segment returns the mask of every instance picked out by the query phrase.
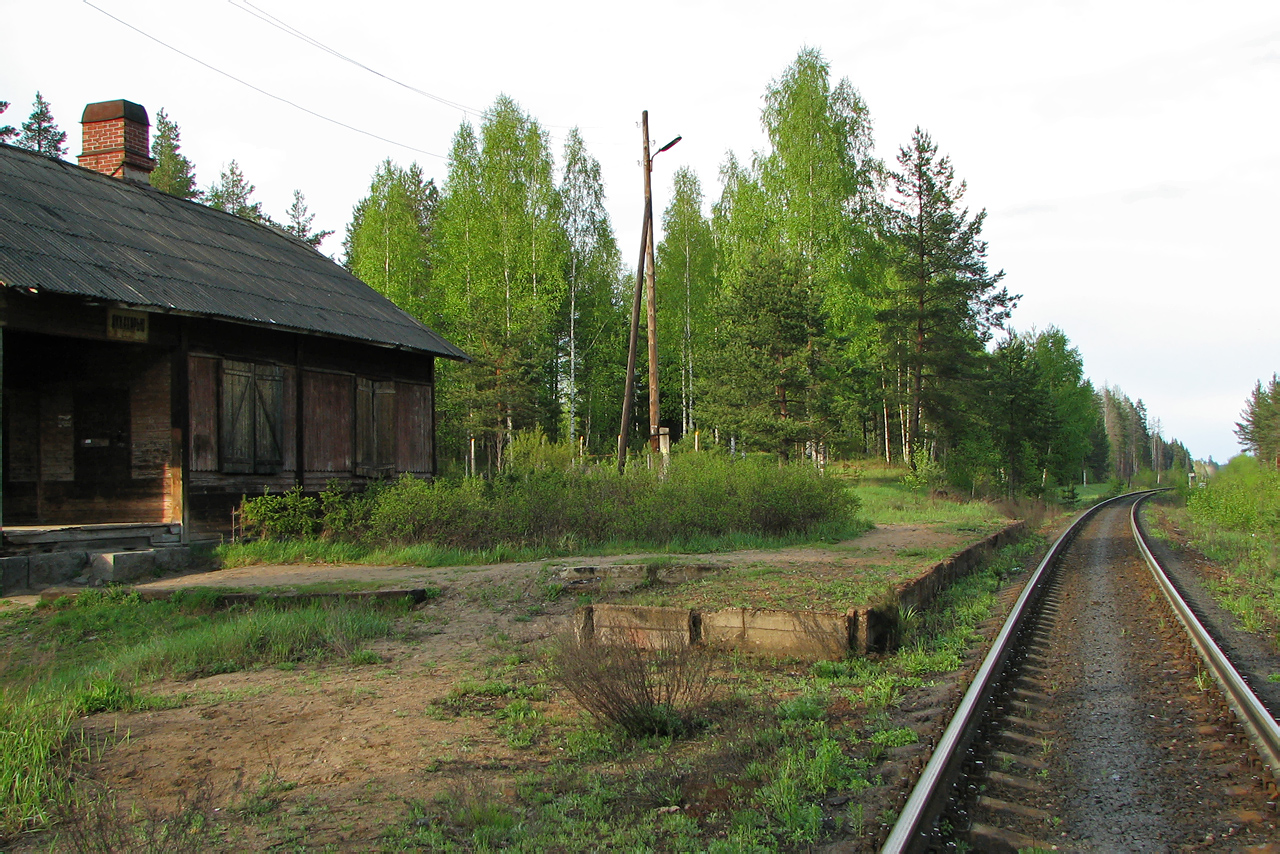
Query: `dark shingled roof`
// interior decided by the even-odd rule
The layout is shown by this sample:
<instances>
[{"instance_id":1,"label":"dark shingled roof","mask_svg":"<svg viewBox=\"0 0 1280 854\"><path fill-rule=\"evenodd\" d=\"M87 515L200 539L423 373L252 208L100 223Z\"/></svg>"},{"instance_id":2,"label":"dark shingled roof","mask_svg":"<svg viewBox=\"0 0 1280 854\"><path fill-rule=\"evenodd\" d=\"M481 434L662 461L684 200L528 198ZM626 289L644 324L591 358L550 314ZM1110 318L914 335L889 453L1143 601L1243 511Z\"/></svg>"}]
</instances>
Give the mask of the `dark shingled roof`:
<instances>
[{"instance_id":1,"label":"dark shingled roof","mask_svg":"<svg viewBox=\"0 0 1280 854\"><path fill-rule=\"evenodd\" d=\"M141 185L113 178L70 164L0 143L0 285L97 298L126 305L340 337L463 360L466 354L400 309L336 263L290 235Z\"/></svg>"}]
</instances>

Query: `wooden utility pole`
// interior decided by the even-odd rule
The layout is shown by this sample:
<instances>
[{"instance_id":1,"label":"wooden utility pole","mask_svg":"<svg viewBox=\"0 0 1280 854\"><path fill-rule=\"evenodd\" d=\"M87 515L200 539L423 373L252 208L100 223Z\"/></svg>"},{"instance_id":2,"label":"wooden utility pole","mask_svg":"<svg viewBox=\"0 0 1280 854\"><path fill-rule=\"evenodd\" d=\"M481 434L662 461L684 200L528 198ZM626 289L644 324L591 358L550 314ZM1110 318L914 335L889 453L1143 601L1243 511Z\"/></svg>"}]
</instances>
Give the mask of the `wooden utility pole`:
<instances>
[{"instance_id":1,"label":"wooden utility pole","mask_svg":"<svg viewBox=\"0 0 1280 854\"><path fill-rule=\"evenodd\" d=\"M644 175L645 219L647 226L645 234L646 257L645 280L646 289L649 383L649 418L651 451L656 454L660 452L659 435L660 429L656 313L656 292L654 274L654 230L652 214L652 198L651 183L652 159L650 155L647 110L642 117L644 141Z\"/></svg>"},{"instance_id":2,"label":"wooden utility pole","mask_svg":"<svg viewBox=\"0 0 1280 854\"><path fill-rule=\"evenodd\" d=\"M650 442L654 453L660 450L658 375L656 334L656 301L654 277L654 234L651 183L652 160L648 126L648 110L642 112L644 191L645 203L640 254L633 304L621 428L618 441L618 466L620 474L625 469L626 443L632 415L641 300L646 284L648 305L647 320L649 363ZM664 152L679 142L683 137L678 136L654 153Z\"/></svg>"}]
</instances>

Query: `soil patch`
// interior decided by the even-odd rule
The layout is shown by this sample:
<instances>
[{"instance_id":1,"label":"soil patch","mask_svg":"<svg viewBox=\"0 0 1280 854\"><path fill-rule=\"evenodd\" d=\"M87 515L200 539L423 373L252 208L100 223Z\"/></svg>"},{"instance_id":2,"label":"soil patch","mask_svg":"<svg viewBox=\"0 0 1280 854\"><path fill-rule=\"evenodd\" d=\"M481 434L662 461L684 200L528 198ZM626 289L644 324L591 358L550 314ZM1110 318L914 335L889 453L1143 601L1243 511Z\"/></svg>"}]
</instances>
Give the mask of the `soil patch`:
<instances>
[{"instance_id":1,"label":"soil patch","mask_svg":"<svg viewBox=\"0 0 1280 854\"><path fill-rule=\"evenodd\" d=\"M593 749L578 706L546 682L544 650L565 629L578 599L550 586L552 561L470 567L262 566L183 575L139 585L146 590L206 587L309 590L438 588L439 595L401 620L394 637L374 644L379 663L245 672L154 685L149 692L182 696L177 709L91 716L81 721L88 757L77 765L77 779L109 791L121 808L173 810L200 789L208 793L224 850L262 850L279 846L329 846L335 850L396 849L399 829L430 825L432 811L479 797L507 806L532 796L518 787L572 755L591 758ZM715 593L701 581L643 593L704 601L742 596L786 603L789 580L808 579L829 586L843 608L913 575L985 534L919 525L884 525L855 540L839 544L680 557L624 554L609 562L684 561L723 568L716 578L741 582ZM877 725L910 727L922 732L921 744L892 749L879 759L882 786L858 796L865 804L865 829L847 839L874 839L922 764L930 732L941 728L952 690L941 680L909 691L900 707L883 714ZM680 772L688 791L654 795L658 818L715 809L717 781ZM721 676L747 692L763 678L749 667L730 661ZM13 851L45 850L50 840L46 834L20 842ZM617 762L653 762L652 756L609 758L598 768L614 774ZM796 674L806 666L786 661L759 664ZM678 763L682 748L677 744L657 763ZM848 708L850 726L863 713ZM809 597L807 607L829 607ZM747 759L727 756L727 766Z\"/></svg>"}]
</instances>

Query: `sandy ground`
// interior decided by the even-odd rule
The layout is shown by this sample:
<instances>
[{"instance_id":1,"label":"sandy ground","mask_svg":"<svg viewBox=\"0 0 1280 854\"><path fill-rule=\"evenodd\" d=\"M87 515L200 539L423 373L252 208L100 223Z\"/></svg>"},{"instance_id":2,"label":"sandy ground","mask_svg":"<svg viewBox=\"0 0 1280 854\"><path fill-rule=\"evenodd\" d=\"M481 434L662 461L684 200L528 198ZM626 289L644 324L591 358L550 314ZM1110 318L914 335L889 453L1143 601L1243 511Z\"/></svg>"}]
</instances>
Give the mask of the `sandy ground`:
<instances>
[{"instance_id":1,"label":"sandy ground","mask_svg":"<svg viewBox=\"0 0 1280 854\"><path fill-rule=\"evenodd\" d=\"M293 589L306 586L356 583L389 589L440 588L440 596L416 609L392 637L372 646L381 662L257 670L150 686L148 692L185 695L182 706L170 710L91 716L81 722L90 759L79 764L80 780L111 792L121 806L167 810L198 797L240 819L228 823L228 849L257 850L297 842L345 851L379 847L379 834L403 819L410 802L427 802L479 769L486 787L510 795L517 776L557 761L564 753L545 733L517 747L494 712L510 699L455 695L460 682L499 679L515 684L538 684L542 647L567 625L576 600L568 594L548 603L543 584L553 567L643 563L644 554L466 567L259 566L180 575L141 583L142 590L212 587ZM958 550L976 537L917 526L883 526L832 549L810 547L688 556L688 562L726 567L767 564L840 574L895 560L902 551ZM577 721L577 709L553 691L533 703L542 722ZM905 578L922 571L932 560L907 558L901 569ZM35 600L25 596L9 598L18 606ZM261 808L261 818L243 819Z\"/></svg>"}]
</instances>

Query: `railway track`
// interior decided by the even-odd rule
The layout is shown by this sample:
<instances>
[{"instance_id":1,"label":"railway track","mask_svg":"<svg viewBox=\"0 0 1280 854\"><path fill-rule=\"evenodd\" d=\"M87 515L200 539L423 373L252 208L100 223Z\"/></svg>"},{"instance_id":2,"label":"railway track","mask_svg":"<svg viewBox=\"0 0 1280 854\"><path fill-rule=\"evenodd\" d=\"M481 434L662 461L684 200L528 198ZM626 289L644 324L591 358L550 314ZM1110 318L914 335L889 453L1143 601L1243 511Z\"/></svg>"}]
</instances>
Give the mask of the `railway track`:
<instances>
[{"instance_id":1,"label":"railway track","mask_svg":"<svg viewBox=\"0 0 1280 854\"><path fill-rule=\"evenodd\" d=\"M1052 547L1027 583L885 843L882 852L1071 850L1102 851L1202 850L1280 852L1276 783L1280 767L1280 727L1219 650L1151 554L1138 520L1138 508L1149 492L1106 501L1082 516Z\"/></svg>"}]
</instances>

